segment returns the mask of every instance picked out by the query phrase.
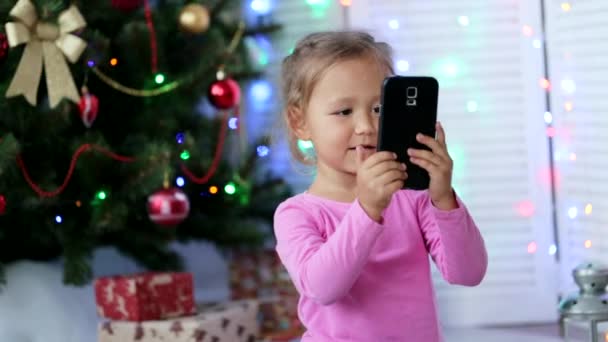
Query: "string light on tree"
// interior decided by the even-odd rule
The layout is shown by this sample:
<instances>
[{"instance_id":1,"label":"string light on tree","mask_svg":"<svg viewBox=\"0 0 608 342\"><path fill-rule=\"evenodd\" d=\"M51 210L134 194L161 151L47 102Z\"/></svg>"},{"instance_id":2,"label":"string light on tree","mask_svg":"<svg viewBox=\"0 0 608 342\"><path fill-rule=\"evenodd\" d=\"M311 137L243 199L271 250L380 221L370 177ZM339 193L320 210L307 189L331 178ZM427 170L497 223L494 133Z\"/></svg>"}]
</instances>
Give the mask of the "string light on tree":
<instances>
[{"instance_id":1,"label":"string light on tree","mask_svg":"<svg viewBox=\"0 0 608 342\"><path fill-rule=\"evenodd\" d=\"M55 221L57 224L61 224L63 221L63 220L62 216L58 215L55 216Z\"/></svg>"},{"instance_id":2,"label":"string light on tree","mask_svg":"<svg viewBox=\"0 0 608 342\"><path fill-rule=\"evenodd\" d=\"M179 144L183 144L185 141L185 134L180 132L176 134L176 142Z\"/></svg>"},{"instance_id":3,"label":"string light on tree","mask_svg":"<svg viewBox=\"0 0 608 342\"><path fill-rule=\"evenodd\" d=\"M548 111L547 110L544 114L544 119L546 124L551 124L553 122L553 118L552 114Z\"/></svg>"},{"instance_id":4,"label":"string light on tree","mask_svg":"<svg viewBox=\"0 0 608 342\"><path fill-rule=\"evenodd\" d=\"M584 209L586 215L591 215L592 211L593 207L592 209L592 204L588 203L585 207L585 211Z\"/></svg>"},{"instance_id":5,"label":"string light on tree","mask_svg":"<svg viewBox=\"0 0 608 342\"><path fill-rule=\"evenodd\" d=\"M391 29L395 30L399 29L400 25L398 20L394 19L393 19L389 21L388 25Z\"/></svg>"},{"instance_id":6,"label":"string light on tree","mask_svg":"<svg viewBox=\"0 0 608 342\"><path fill-rule=\"evenodd\" d=\"M224 188L225 193L232 195L236 193L236 187L234 183L232 182L230 182L226 184Z\"/></svg>"},{"instance_id":7,"label":"string light on tree","mask_svg":"<svg viewBox=\"0 0 608 342\"><path fill-rule=\"evenodd\" d=\"M110 61L110 65L112 66L116 66L118 63L118 59L116 58L112 58Z\"/></svg>"},{"instance_id":8,"label":"string light on tree","mask_svg":"<svg viewBox=\"0 0 608 342\"><path fill-rule=\"evenodd\" d=\"M97 205L101 202L106 200L108 196L107 192L103 190L99 190L95 195L92 203L93 205Z\"/></svg>"},{"instance_id":9,"label":"string light on tree","mask_svg":"<svg viewBox=\"0 0 608 342\"><path fill-rule=\"evenodd\" d=\"M569 12L572 8L571 4L567 2L563 2L562 4L561 2L561 7L562 11L567 12Z\"/></svg>"},{"instance_id":10,"label":"string light on tree","mask_svg":"<svg viewBox=\"0 0 608 342\"><path fill-rule=\"evenodd\" d=\"M528 25L524 25L522 28L522 33L526 36L530 37L531 36L534 34L533 28L532 27Z\"/></svg>"},{"instance_id":11,"label":"string light on tree","mask_svg":"<svg viewBox=\"0 0 608 342\"><path fill-rule=\"evenodd\" d=\"M209 192L212 194L217 194L219 190L217 186L210 186L209 188Z\"/></svg>"},{"instance_id":12,"label":"string light on tree","mask_svg":"<svg viewBox=\"0 0 608 342\"><path fill-rule=\"evenodd\" d=\"M156 74L154 79L155 83L159 84L159 85L165 82L165 76L161 73L157 73L159 74Z\"/></svg>"},{"instance_id":13,"label":"string light on tree","mask_svg":"<svg viewBox=\"0 0 608 342\"><path fill-rule=\"evenodd\" d=\"M176 185L179 187L183 187L185 184L185 179L182 177L177 177L176 180Z\"/></svg>"},{"instance_id":14,"label":"string light on tree","mask_svg":"<svg viewBox=\"0 0 608 342\"><path fill-rule=\"evenodd\" d=\"M187 160L190 159L190 155L189 151L185 150L180 154L180 158L183 160Z\"/></svg>"},{"instance_id":15,"label":"string light on tree","mask_svg":"<svg viewBox=\"0 0 608 342\"><path fill-rule=\"evenodd\" d=\"M584 243L585 248L589 249L590 248L592 247L592 241L590 240L586 240Z\"/></svg>"},{"instance_id":16,"label":"string light on tree","mask_svg":"<svg viewBox=\"0 0 608 342\"><path fill-rule=\"evenodd\" d=\"M233 117L229 119L228 124L229 128L233 130L236 130L238 127L238 119L237 117Z\"/></svg>"},{"instance_id":17,"label":"string light on tree","mask_svg":"<svg viewBox=\"0 0 608 342\"><path fill-rule=\"evenodd\" d=\"M104 191L103 190L99 191L96 195L96 198L100 200L105 200L107 197L107 193Z\"/></svg>"},{"instance_id":18,"label":"string light on tree","mask_svg":"<svg viewBox=\"0 0 608 342\"><path fill-rule=\"evenodd\" d=\"M261 145L259 146L258 146L256 150L259 157L265 157L269 155L270 151L271 150L267 147L269 146Z\"/></svg>"}]
</instances>

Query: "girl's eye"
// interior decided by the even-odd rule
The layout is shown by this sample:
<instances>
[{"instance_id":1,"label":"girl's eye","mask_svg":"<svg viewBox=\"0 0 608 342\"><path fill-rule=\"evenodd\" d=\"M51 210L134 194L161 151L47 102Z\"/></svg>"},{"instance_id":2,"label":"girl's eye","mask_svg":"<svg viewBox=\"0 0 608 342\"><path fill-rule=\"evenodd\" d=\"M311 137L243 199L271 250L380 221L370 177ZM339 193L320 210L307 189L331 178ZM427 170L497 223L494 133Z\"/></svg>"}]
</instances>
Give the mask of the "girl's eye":
<instances>
[{"instance_id":1,"label":"girl's eye","mask_svg":"<svg viewBox=\"0 0 608 342\"><path fill-rule=\"evenodd\" d=\"M346 109L339 111L334 113L334 114L339 115L345 116L348 115L352 114L352 110L350 109Z\"/></svg>"},{"instance_id":2,"label":"girl's eye","mask_svg":"<svg viewBox=\"0 0 608 342\"><path fill-rule=\"evenodd\" d=\"M381 109L380 105L377 105L373 107L373 112L376 114L380 114L380 109Z\"/></svg>"}]
</instances>

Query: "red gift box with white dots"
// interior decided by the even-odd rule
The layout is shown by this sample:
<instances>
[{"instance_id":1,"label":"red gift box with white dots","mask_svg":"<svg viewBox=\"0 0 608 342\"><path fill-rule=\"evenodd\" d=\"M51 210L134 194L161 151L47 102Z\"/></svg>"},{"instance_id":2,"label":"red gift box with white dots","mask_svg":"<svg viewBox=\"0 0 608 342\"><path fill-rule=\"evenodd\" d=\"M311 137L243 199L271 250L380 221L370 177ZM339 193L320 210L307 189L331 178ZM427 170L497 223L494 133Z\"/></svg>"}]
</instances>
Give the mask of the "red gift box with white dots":
<instances>
[{"instance_id":1,"label":"red gift box with white dots","mask_svg":"<svg viewBox=\"0 0 608 342\"><path fill-rule=\"evenodd\" d=\"M94 285L98 313L100 317L116 320L135 321L155 320L192 315L196 313L193 285L193 277L191 273L165 273L149 272L130 275L122 275L97 278Z\"/></svg>"}]
</instances>

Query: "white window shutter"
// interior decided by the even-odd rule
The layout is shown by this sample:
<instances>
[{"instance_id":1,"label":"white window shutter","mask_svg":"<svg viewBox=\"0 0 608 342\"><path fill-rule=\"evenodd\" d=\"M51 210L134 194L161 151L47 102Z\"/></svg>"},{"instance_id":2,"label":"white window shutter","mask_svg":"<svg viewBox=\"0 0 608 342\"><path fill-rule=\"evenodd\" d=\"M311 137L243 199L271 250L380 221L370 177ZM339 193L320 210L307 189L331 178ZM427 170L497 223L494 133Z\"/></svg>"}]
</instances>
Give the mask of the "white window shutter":
<instances>
[{"instance_id":1,"label":"white window shutter","mask_svg":"<svg viewBox=\"0 0 608 342\"><path fill-rule=\"evenodd\" d=\"M469 288L448 285L434 270L434 278L442 322L446 325L501 324L551 321L557 318L557 271L554 256L549 253L553 240L550 186L545 180L549 165L549 145L544 130L545 94L538 81L543 77L543 56L538 44L542 32L540 3L536 1L491 1L481 0L457 1L449 0L421 1L359 0L353 2L350 12L352 28L366 30L393 45L398 75L434 75L440 82L439 119L446 128L448 147L455 164L454 186L469 208L485 239L489 257L489 268L485 279L479 287Z\"/></svg>"},{"instance_id":2,"label":"white window shutter","mask_svg":"<svg viewBox=\"0 0 608 342\"><path fill-rule=\"evenodd\" d=\"M556 132L554 158L559 179L557 191L558 204L557 211L560 230L561 262L560 283L563 291L568 292L576 289L572 277L572 269L583 261L598 261L608 264L608 195L608 173L605 169L608 165L608 100L606 84L608 77L608 0L563 1L547 0L545 4L547 11L548 29L549 72L552 83L551 106Z\"/></svg>"}]
</instances>

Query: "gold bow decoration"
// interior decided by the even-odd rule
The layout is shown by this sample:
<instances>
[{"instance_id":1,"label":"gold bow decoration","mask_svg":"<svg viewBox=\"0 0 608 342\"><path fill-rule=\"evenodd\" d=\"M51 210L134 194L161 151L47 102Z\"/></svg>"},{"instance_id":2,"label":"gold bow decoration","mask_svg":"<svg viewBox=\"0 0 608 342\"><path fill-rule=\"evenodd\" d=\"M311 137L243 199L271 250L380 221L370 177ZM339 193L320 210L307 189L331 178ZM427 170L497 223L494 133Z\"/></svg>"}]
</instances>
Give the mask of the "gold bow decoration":
<instances>
[{"instance_id":1,"label":"gold bow decoration","mask_svg":"<svg viewBox=\"0 0 608 342\"><path fill-rule=\"evenodd\" d=\"M11 10L9 14L18 21L6 23L5 27L10 48L26 43L22 57L6 94L6 98L23 95L30 104L35 106L37 102L37 93L44 63L46 81L50 107L53 108L58 105L62 98L66 98L78 104L80 97L65 59L66 58L73 64L79 59L87 45L85 41L71 33L86 27L86 22L76 6L72 5L67 9L60 13L57 24L39 21L36 9L31 0L19 0Z\"/></svg>"}]
</instances>

